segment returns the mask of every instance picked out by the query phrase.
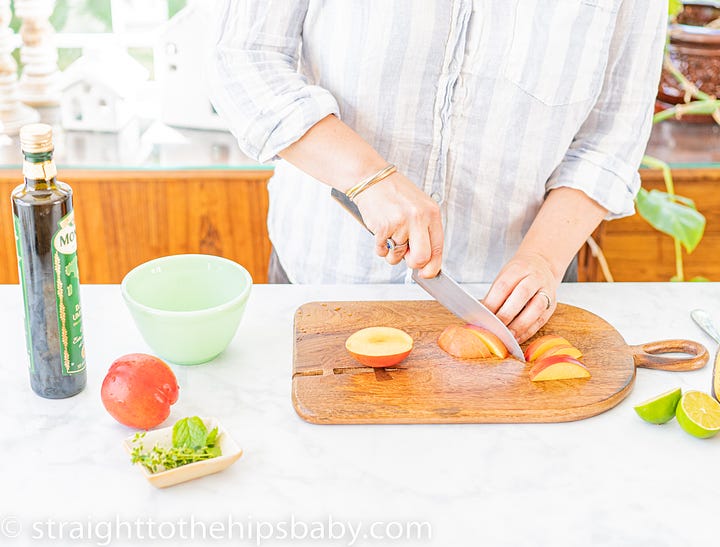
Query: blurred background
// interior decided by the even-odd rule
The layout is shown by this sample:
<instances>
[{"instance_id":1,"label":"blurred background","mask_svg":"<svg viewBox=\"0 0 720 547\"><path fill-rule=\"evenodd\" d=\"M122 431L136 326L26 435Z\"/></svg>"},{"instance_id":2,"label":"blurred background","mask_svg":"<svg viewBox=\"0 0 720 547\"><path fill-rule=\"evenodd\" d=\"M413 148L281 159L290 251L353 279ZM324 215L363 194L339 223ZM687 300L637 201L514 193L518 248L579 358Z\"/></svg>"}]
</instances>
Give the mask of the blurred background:
<instances>
[{"instance_id":1,"label":"blurred background","mask_svg":"<svg viewBox=\"0 0 720 547\"><path fill-rule=\"evenodd\" d=\"M72 184L77 198L78 236L89 252L79 253L84 282L117 283L131 267L160 255L190 252L221 254L246 265L257 282L265 281L270 247L266 226L267 200L266 184L273 171L273 164L260 164L244 156L209 101L203 70L212 47L210 40L214 0L0 0L0 193L7 195L22 179L22 158L16 133L23 124L41 120L54 126L55 158L62 179ZM641 170L643 186L636 201L638 215L601 225L580 254L579 279L586 281L653 281L720 280L720 127L720 0L670 1L668 39L655 108L653 130ZM15 252L10 215L0 215L0 283L16 282Z\"/></svg>"}]
</instances>

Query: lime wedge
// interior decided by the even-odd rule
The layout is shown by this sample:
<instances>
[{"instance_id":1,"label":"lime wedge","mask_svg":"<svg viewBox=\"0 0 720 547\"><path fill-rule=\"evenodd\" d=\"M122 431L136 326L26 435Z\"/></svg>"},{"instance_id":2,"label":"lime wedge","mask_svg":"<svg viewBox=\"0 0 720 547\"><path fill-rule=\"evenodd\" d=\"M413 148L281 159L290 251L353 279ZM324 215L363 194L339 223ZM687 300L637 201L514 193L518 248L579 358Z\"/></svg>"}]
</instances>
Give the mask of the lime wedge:
<instances>
[{"instance_id":1,"label":"lime wedge","mask_svg":"<svg viewBox=\"0 0 720 547\"><path fill-rule=\"evenodd\" d=\"M709 438L720 432L720 403L707 394L699 391L689 391L683 395L677 407L676 412L677 419L682 428L690 434L698 438Z\"/></svg>"},{"instance_id":2,"label":"lime wedge","mask_svg":"<svg viewBox=\"0 0 720 547\"><path fill-rule=\"evenodd\" d=\"M675 417L677 405L681 398L681 389L677 388L657 396L634 407L635 411L641 418L647 422L655 424L663 424L671 420Z\"/></svg>"}]
</instances>

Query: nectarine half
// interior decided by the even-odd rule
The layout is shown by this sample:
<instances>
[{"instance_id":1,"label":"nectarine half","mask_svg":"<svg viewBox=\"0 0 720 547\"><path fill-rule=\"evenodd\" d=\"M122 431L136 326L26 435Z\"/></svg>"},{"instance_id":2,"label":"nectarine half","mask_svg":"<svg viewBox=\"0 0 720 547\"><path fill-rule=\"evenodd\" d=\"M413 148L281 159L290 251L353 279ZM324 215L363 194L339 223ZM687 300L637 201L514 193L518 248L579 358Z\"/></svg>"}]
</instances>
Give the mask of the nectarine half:
<instances>
[{"instance_id":1,"label":"nectarine half","mask_svg":"<svg viewBox=\"0 0 720 547\"><path fill-rule=\"evenodd\" d=\"M346 341L345 347L352 357L364 365L376 368L388 367L396 365L406 358L411 352L413 345L413 338L400 329L379 326L365 328L353 333Z\"/></svg>"}]
</instances>

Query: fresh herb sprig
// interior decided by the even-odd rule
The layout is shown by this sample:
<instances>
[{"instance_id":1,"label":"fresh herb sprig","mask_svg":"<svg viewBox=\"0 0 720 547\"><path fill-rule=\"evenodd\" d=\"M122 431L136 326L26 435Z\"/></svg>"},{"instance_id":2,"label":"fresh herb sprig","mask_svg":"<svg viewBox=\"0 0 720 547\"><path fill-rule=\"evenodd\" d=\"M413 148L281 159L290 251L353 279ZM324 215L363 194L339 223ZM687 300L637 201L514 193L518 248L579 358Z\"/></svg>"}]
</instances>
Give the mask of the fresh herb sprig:
<instances>
[{"instance_id":1,"label":"fresh herb sprig","mask_svg":"<svg viewBox=\"0 0 720 547\"><path fill-rule=\"evenodd\" d=\"M132 441L134 445L131 452L131 460L133 464L140 463L151 473L155 473L179 467L188 464L206 460L223 455L219 443L219 435L217 426L209 431L202 420L196 416L179 419L173 427L172 438L172 447L168 448L156 444L149 451L145 450L142 440L147 432L140 432L135 435Z\"/></svg>"}]
</instances>

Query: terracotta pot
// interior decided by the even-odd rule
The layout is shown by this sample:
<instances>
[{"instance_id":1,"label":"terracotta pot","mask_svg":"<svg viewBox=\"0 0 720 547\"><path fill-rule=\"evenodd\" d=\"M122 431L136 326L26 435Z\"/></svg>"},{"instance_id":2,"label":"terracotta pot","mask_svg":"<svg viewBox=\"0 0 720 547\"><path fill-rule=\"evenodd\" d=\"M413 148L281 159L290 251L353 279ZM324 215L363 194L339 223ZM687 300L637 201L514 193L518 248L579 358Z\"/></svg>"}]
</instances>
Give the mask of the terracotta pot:
<instances>
[{"instance_id":1,"label":"terracotta pot","mask_svg":"<svg viewBox=\"0 0 720 547\"><path fill-rule=\"evenodd\" d=\"M720 96L720 29L708 28L703 26L720 17L720 7L699 3L687 2L683 11L678 17L677 23L669 26L670 41L668 48L669 56L679 70L702 91L713 96ZM673 76L663 70L659 87L658 98L662 103L675 104L684 102L684 93ZM696 116L682 117L687 121L713 121L710 116Z\"/></svg>"}]
</instances>

